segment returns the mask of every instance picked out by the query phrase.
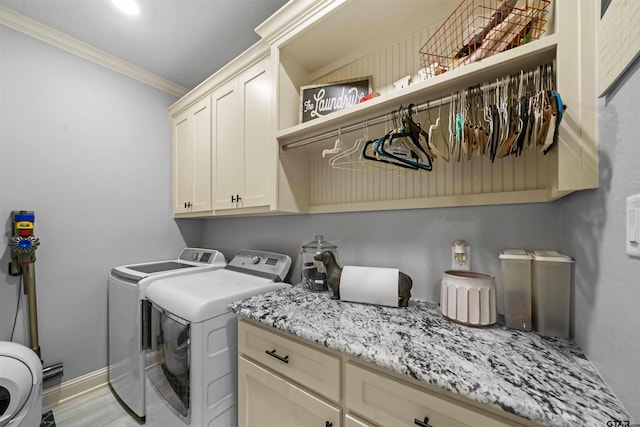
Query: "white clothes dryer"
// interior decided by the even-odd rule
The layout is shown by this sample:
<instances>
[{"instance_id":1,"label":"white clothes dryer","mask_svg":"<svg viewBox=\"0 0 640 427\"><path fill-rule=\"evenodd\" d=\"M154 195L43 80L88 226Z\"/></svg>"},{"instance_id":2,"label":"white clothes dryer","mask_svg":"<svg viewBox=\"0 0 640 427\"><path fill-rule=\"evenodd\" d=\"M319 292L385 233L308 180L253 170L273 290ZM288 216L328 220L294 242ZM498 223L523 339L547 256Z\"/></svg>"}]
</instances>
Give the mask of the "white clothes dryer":
<instances>
[{"instance_id":1,"label":"white clothes dryer","mask_svg":"<svg viewBox=\"0 0 640 427\"><path fill-rule=\"evenodd\" d=\"M43 369L41 361L34 351L24 345L12 342L0 341L0 426L7 427L40 427L42 416L42 375Z\"/></svg>"},{"instance_id":2,"label":"white clothes dryer","mask_svg":"<svg viewBox=\"0 0 640 427\"><path fill-rule=\"evenodd\" d=\"M182 276L223 268L226 264L225 256L217 250L197 248L184 248L176 260L169 260L121 266L111 270L108 277L108 378L112 389L121 402L139 417L145 417L145 384L144 363L142 351L142 332L143 317L147 315L142 309L142 302L145 297L145 290L153 281L163 278Z\"/></svg>"},{"instance_id":3,"label":"white clothes dryer","mask_svg":"<svg viewBox=\"0 0 640 427\"><path fill-rule=\"evenodd\" d=\"M280 282L286 277L291 265L291 258L286 255L262 251L240 250L224 269L185 276L156 280L146 290L147 304L151 304L151 319L146 335L147 411L146 423L152 426L173 427L195 426L228 427L237 426L237 316L227 309L230 303L244 298L277 290L288 286Z\"/></svg>"}]
</instances>

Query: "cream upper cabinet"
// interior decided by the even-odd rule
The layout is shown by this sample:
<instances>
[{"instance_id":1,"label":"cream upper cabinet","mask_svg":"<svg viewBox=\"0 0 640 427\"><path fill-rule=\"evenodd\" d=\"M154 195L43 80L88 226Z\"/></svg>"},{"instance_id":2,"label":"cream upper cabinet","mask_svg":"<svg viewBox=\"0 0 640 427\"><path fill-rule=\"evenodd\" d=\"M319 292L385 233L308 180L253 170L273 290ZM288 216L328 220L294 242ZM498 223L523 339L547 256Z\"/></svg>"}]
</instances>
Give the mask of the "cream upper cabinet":
<instances>
[{"instance_id":1,"label":"cream upper cabinet","mask_svg":"<svg viewBox=\"0 0 640 427\"><path fill-rule=\"evenodd\" d=\"M363 0L292 0L256 29L262 40L221 69L169 109L174 118L205 98L212 95L211 207L196 201L205 189L185 179L184 157L175 156L180 186L176 187L175 212L180 217L195 217L279 212L292 213L320 213L541 202L553 201L575 191L598 187L597 80L592 65L596 63L596 40L599 5L598 0L535 2L548 5L542 37L517 47L423 80L419 71L431 66L420 53L428 39L444 24L460 2L438 1L395 0L391 9L386 2ZM552 86L562 96L563 114L556 141L551 150L524 149L496 159L486 155L463 156L448 162L443 155L434 159L431 171L391 167L365 159L361 154L367 140L374 141L395 127L388 118L390 113L412 104L421 108L413 117L422 127L440 129L442 150L446 140L453 141L458 113L472 86L491 85L510 76L526 75L533 80L538 67L553 64ZM301 123L301 88L371 76L372 89L381 95L365 102ZM336 140L355 150L335 163L326 151L340 146ZM174 143L180 147L190 125L174 127ZM410 75L412 84L399 88L393 84ZM503 131L518 122L504 119ZM481 108L468 116L479 120ZM199 194L190 198L184 192L190 189ZM368 22L365 26L350 25L354 22Z\"/></svg>"},{"instance_id":2,"label":"cream upper cabinet","mask_svg":"<svg viewBox=\"0 0 640 427\"><path fill-rule=\"evenodd\" d=\"M173 161L174 213L191 213L207 211L211 210L211 97L206 97L172 120L173 142Z\"/></svg>"},{"instance_id":3,"label":"cream upper cabinet","mask_svg":"<svg viewBox=\"0 0 640 427\"><path fill-rule=\"evenodd\" d=\"M272 87L269 71L269 59L267 58L254 65L235 78L215 90L212 95L213 163L213 174L214 196L213 208L217 213L221 210L244 208L267 207L271 204L271 190L274 177L273 172L276 161L275 154L277 147L272 134Z\"/></svg>"},{"instance_id":4,"label":"cream upper cabinet","mask_svg":"<svg viewBox=\"0 0 640 427\"><path fill-rule=\"evenodd\" d=\"M268 212L276 209L276 173L278 158L278 144L274 136L274 102L273 65L268 44L258 42L179 100L169 108L172 127L174 186L174 216L184 218L199 218L220 215L239 215Z\"/></svg>"},{"instance_id":5,"label":"cream upper cabinet","mask_svg":"<svg viewBox=\"0 0 640 427\"><path fill-rule=\"evenodd\" d=\"M212 110L213 158L212 162L214 170L213 175L214 201L213 205L214 209L228 209L236 206L235 199L243 185L243 178L242 167L244 160L244 145L241 140L238 123L238 119L240 115L239 107L238 84L237 78L233 80L214 91L212 95Z\"/></svg>"}]
</instances>

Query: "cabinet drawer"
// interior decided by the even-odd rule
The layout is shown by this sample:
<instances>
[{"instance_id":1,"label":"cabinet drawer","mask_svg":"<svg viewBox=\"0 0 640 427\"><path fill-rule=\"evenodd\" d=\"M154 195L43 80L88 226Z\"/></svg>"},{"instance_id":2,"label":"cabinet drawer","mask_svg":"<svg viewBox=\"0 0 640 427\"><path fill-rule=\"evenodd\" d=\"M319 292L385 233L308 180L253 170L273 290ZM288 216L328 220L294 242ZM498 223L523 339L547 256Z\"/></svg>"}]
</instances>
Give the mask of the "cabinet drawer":
<instances>
[{"instance_id":1,"label":"cabinet drawer","mask_svg":"<svg viewBox=\"0 0 640 427\"><path fill-rule=\"evenodd\" d=\"M361 367L349 362L346 367L346 397L347 407L351 410L386 427L428 425L434 427L483 427L512 426L515 424L467 406L461 403L454 402L442 396L423 390L418 389L397 379Z\"/></svg>"},{"instance_id":2,"label":"cabinet drawer","mask_svg":"<svg viewBox=\"0 0 640 427\"><path fill-rule=\"evenodd\" d=\"M371 424L369 424L351 415L347 414L345 417L345 420L344 427L376 427Z\"/></svg>"},{"instance_id":3,"label":"cabinet drawer","mask_svg":"<svg viewBox=\"0 0 640 427\"><path fill-rule=\"evenodd\" d=\"M341 409L321 399L250 361L240 356L238 365L239 395L239 427L275 426L282 427L341 427Z\"/></svg>"},{"instance_id":4,"label":"cabinet drawer","mask_svg":"<svg viewBox=\"0 0 640 427\"><path fill-rule=\"evenodd\" d=\"M239 353L247 356L270 368L274 371L302 384L306 387L335 401L340 401L340 358L258 327L241 320L238 329L238 343Z\"/></svg>"}]
</instances>

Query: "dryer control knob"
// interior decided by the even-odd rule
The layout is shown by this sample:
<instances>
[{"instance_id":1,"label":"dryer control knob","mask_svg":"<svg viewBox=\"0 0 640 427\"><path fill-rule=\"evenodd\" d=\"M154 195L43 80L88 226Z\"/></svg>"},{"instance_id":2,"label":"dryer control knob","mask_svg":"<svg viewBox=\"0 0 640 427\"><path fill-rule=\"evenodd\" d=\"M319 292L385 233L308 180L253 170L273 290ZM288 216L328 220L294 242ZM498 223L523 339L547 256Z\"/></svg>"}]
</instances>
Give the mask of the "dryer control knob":
<instances>
[{"instance_id":1,"label":"dryer control knob","mask_svg":"<svg viewBox=\"0 0 640 427\"><path fill-rule=\"evenodd\" d=\"M261 258L258 256L254 256L252 259L252 264L258 264L260 262Z\"/></svg>"}]
</instances>

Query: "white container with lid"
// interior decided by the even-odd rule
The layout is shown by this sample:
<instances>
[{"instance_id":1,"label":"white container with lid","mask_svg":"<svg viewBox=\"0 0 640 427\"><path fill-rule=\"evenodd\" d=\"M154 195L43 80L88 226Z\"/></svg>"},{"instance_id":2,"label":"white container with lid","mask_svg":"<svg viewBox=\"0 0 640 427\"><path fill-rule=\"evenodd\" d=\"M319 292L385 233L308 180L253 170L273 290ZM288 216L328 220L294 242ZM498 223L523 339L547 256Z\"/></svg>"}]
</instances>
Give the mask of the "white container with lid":
<instances>
[{"instance_id":1,"label":"white container with lid","mask_svg":"<svg viewBox=\"0 0 640 427\"><path fill-rule=\"evenodd\" d=\"M545 251L537 250L533 252L532 286L533 292L533 322L536 329L541 335L553 337L568 338L570 326L571 292L571 280L572 258L555 251Z\"/></svg>"},{"instance_id":2,"label":"white container with lid","mask_svg":"<svg viewBox=\"0 0 640 427\"><path fill-rule=\"evenodd\" d=\"M505 325L510 328L526 331L532 330L532 310L531 273L532 255L525 250L521 249L510 249L502 251L499 257L501 261L503 305L505 320Z\"/></svg>"}]
</instances>

